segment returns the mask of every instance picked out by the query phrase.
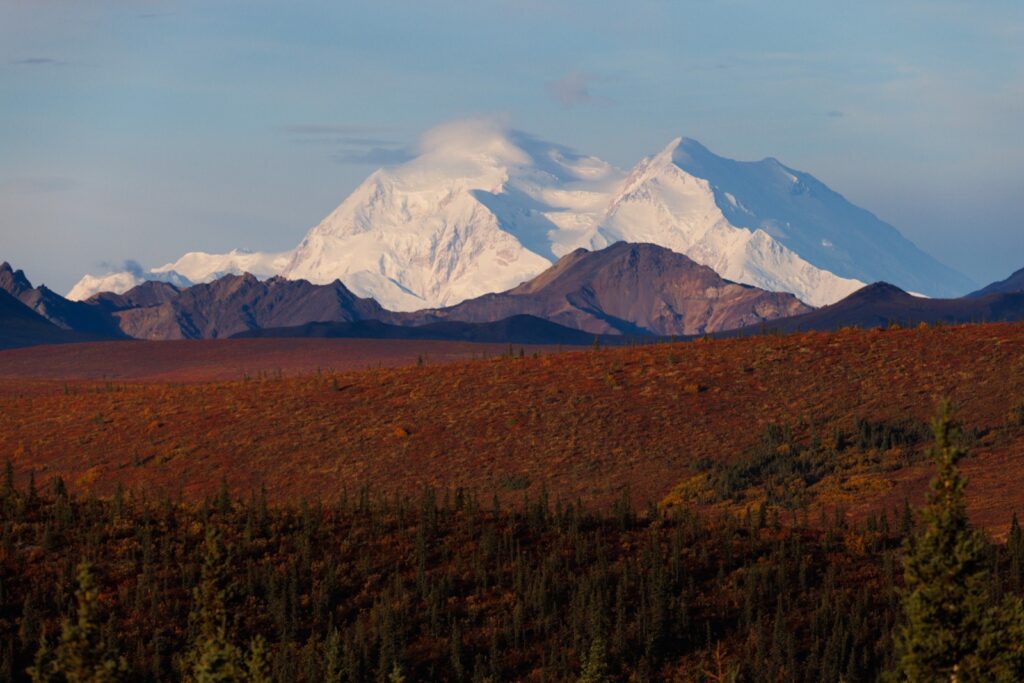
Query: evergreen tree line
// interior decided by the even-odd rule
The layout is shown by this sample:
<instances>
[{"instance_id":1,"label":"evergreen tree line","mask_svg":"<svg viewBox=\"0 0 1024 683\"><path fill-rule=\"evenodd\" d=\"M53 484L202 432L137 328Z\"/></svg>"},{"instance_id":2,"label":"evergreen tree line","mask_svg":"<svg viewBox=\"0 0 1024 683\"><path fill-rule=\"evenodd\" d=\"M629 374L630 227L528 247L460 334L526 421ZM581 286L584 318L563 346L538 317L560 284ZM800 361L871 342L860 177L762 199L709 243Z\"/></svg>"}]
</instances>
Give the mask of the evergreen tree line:
<instances>
[{"instance_id":1,"label":"evergreen tree line","mask_svg":"<svg viewBox=\"0 0 1024 683\"><path fill-rule=\"evenodd\" d=\"M376 496L366 489L328 505L269 506L261 493L241 502L223 493L197 506L122 494L104 500L71 496L58 478L41 493L33 482L19 490L8 467L0 498L0 681L559 681L664 680L727 681L1020 680L1024 672L1024 621L1018 596L1024 583L1024 537L1015 521L1007 544L994 544L966 522L956 429L946 415L936 421L935 461L939 472L918 525L906 506L851 525L839 517L811 529L772 509L711 518L685 510L636 512L626 496L609 510L591 511L578 502L552 501L543 493L509 510L464 491L423 491L420 497Z\"/></svg>"}]
</instances>

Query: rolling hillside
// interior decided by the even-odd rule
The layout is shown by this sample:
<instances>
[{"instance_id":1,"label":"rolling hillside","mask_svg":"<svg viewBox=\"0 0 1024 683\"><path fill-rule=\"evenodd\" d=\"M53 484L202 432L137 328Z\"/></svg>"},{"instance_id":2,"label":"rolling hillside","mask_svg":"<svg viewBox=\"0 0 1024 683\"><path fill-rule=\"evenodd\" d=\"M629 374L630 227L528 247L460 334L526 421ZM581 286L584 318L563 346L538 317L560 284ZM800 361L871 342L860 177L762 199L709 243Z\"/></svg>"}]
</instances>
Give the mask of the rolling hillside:
<instances>
[{"instance_id":1,"label":"rolling hillside","mask_svg":"<svg viewBox=\"0 0 1024 683\"><path fill-rule=\"evenodd\" d=\"M422 486L465 487L515 500L547 490L552 496L607 504L630 489L634 501L725 507L771 501L846 508L858 515L877 505L896 506L922 496L927 475L920 458L927 423L940 396L954 399L976 455L968 464L975 515L993 529L1005 528L1014 509L1024 509L1024 498L1013 483L1024 434L1024 325L996 325L802 334L508 357L439 365L278 378L274 375L214 384L142 384L0 380L0 453L11 454L20 479L35 471L39 482L59 474L74 488L110 493L119 484L193 499L215 492L223 478L240 494L265 485L271 498L334 497L368 484L379 490L418 491ZM784 481L784 497L769 488L776 455L760 461L765 446L815 464L816 476Z\"/></svg>"}]
</instances>

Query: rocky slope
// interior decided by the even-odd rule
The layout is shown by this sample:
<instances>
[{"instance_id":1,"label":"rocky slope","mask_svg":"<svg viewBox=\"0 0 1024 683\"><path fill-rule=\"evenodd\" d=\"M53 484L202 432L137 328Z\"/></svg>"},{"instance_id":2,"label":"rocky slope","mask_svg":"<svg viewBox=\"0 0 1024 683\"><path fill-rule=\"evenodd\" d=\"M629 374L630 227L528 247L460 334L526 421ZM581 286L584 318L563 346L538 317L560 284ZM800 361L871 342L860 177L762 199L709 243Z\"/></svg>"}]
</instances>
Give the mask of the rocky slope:
<instances>
[{"instance_id":1,"label":"rocky slope","mask_svg":"<svg viewBox=\"0 0 1024 683\"><path fill-rule=\"evenodd\" d=\"M80 333L60 328L31 309L4 289L0 289L0 350L45 344L57 344L100 340L99 336Z\"/></svg>"},{"instance_id":2,"label":"rocky slope","mask_svg":"<svg viewBox=\"0 0 1024 683\"><path fill-rule=\"evenodd\" d=\"M291 281L277 277L262 281L249 273L241 276L227 275L211 283L198 284L178 292L165 283L158 288L148 283L119 296L101 295L91 300L111 311L124 333L139 339L203 339L228 337L248 330L291 326L320 321L347 321L382 318L388 314L375 301L357 298L340 281L320 286L304 281Z\"/></svg>"},{"instance_id":3,"label":"rocky slope","mask_svg":"<svg viewBox=\"0 0 1024 683\"><path fill-rule=\"evenodd\" d=\"M708 267L699 265L686 256L652 244L632 244L620 242L599 251L576 250L565 256L539 276L507 292L485 295L448 308L423 311L404 315L403 321L420 324L440 320L488 322L523 314L541 317L565 326L598 334L617 334L692 335L736 328L808 312L810 308L791 294L771 292L725 280Z\"/></svg>"},{"instance_id":4,"label":"rocky slope","mask_svg":"<svg viewBox=\"0 0 1024 683\"><path fill-rule=\"evenodd\" d=\"M102 337L123 338L124 334L120 330L118 324L104 311L94 306L81 302L71 301L44 286L34 287L22 270L14 270L10 264L3 262L0 266L0 289L5 291L35 312L59 328L88 334L95 338Z\"/></svg>"}]
</instances>

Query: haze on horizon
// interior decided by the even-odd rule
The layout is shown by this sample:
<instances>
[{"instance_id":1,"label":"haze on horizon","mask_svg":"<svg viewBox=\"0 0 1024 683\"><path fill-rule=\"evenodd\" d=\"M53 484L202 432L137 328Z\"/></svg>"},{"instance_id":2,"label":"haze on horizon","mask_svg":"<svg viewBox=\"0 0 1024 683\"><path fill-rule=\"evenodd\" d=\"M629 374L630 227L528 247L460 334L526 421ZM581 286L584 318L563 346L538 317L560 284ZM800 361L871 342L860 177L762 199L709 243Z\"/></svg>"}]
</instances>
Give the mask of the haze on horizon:
<instances>
[{"instance_id":1,"label":"haze on horizon","mask_svg":"<svg viewBox=\"0 0 1024 683\"><path fill-rule=\"evenodd\" d=\"M223 251L237 247L269 251L289 249L376 167L401 161L422 132L443 121L482 115L503 115L511 125L626 167L682 134L699 140L718 153L741 160L773 156L816 177L895 226L933 256L985 285L1024 265L1024 6L1012 0L975 5L964 2L870 2L842 8L825 4L732 2L544 3L531 0L473 3L444 0L426 5L385 0L376 3L162 2L0 2L0 256L61 293L84 274L131 259L156 267L190 250Z\"/></svg>"}]
</instances>

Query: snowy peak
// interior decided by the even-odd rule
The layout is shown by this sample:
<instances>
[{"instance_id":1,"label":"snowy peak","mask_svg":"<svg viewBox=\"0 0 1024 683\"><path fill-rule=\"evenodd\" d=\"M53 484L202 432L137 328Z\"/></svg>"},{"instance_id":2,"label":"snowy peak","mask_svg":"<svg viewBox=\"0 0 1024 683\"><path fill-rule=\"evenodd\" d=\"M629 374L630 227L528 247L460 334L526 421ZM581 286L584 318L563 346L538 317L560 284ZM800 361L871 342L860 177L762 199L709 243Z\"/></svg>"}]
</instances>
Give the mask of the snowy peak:
<instances>
[{"instance_id":1,"label":"snowy peak","mask_svg":"<svg viewBox=\"0 0 1024 683\"><path fill-rule=\"evenodd\" d=\"M761 227L747 228L736 226L724 213L721 198L729 208L734 196L717 188L710 180L683 167L680 163L699 170L706 159L717 158L697 142L678 137L659 153L642 161L630 172L620 192L611 202L607 214L600 219L601 231L609 241L648 242L661 245L686 255L729 279L770 290L790 292L811 305L820 306L837 300L864 285L854 278L842 278L809 262L779 242Z\"/></svg>"},{"instance_id":2,"label":"snowy peak","mask_svg":"<svg viewBox=\"0 0 1024 683\"><path fill-rule=\"evenodd\" d=\"M855 206L810 174L790 168L772 157L750 162L732 160L717 155L695 141L682 138L670 145L673 163L687 173L707 181L724 216L732 225L749 230L762 230L815 266L842 277L868 282L883 280L892 281L904 289L946 296L962 292L970 287L969 280L924 253L892 227L871 213Z\"/></svg>"},{"instance_id":3,"label":"snowy peak","mask_svg":"<svg viewBox=\"0 0 1024 683\"><path fill-rule=\"evenodd\" d=\"M290 252L278 253L264 253L238 249L223 254L211 254L203 252L190 252L176 261L151 270L156 274L177 274L194 283L210 282L226 275L239 275L248 273L260 278L270 277L280 272L290 258Z\"/></svg>"},{"instance_id":4,"label":"snowy peak","mask_svg":"<svg viewBox=\"0 0 1024 683\"><path fill-rule=\"evenodd\" d=\"M791 169L772 158L749 162L721 158L692 138L680 137L625 172L597 158L507 127L501 120L484 118L443 124L423 135L409 161L374 172L320 223L310 229L294 251L275 254L233 252L218 255L196 252L152 271L113 274L81 283L72 292L81 299L104 286L122 290L144 279L180 278L184 282L205 282L224 274L249 272L263 278L278 274L323 285L340 278L357 296L374 298L393 311L445 307L491 292L505 291L540 274L559 258L580 248L594 251L619 241L652 243L676 251L734 281L793 294L809 304L821 306L839 300L867 282L887 280L909 290L936 296L969 289L968 281L917 249L891 226L852 204L809 174Z\"/></svg>"},{"instance_id":5,"label":"snowy peak","mask_svg":"<svg viewBox=\"0 0 1024 683\"><path fill-rule=\"evenodd\" d=\"M187 288L193 284L211 282L226 275L252 274L260 278L270 277L281 272L290 257L290 252L278 253L263 253L237 249L224 254L211 254L204 252L189 252L176 261L150 270L145 270L133 263L128 270L111 272L101 276L85 275L66 296L69 300L84 301L101 292L122 294L145 282L152 281L169 283L179 288Z\"/></svg>"},{"instance_id":6,"label":"snowy peak","mask_svg":"<svg viewBox=\"0 0 1024 683\"><path fill-rule=\"evenodd\" d=\"M507 130L490 120L446 124L426 134L419 144L420 156L395 168L377 171L302 240L282 274L321 283L340 276L359 296L372 296L392 310L406 311L452 304L490 292L507 290L543 271L558 254L561 219L572 224L582 212L605 204L606 195L594 186L617 181L619 175L609 164L517 131Z\"/></svg>"}]
</instances>

